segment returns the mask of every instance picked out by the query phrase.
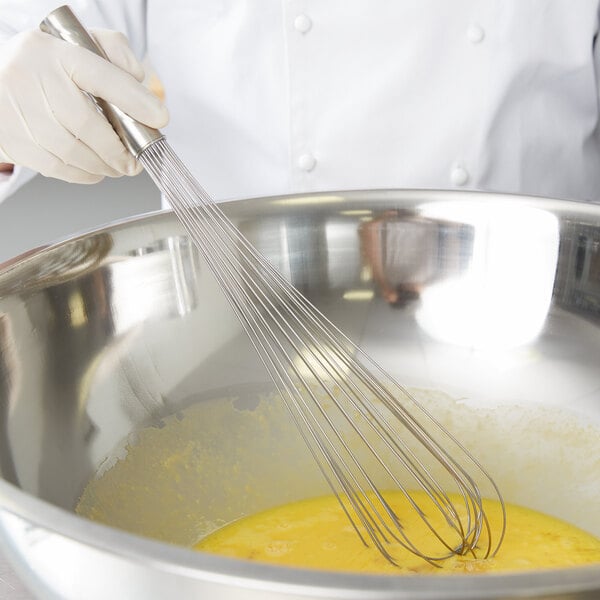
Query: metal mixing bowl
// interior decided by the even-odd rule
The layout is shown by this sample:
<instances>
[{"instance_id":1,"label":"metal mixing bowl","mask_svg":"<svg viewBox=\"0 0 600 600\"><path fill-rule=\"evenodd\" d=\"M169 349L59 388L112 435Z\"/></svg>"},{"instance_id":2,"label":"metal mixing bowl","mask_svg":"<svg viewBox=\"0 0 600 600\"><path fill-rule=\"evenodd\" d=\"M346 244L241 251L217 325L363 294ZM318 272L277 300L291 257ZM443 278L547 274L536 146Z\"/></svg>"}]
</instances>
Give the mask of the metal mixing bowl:
<instances>
[{"instance_id":1,"label":"metal mixing bowl","mask_svg":"<svg viewBox=\"0 0 600 600\"><path fill-rule=\"evenodd\" d=\"M323 492L326 488L282 414L273 409L262 421L252 418L261 405L275 406L268 380L210 274L174 216L168 212L128 220L28 254L5 265L0 276L0 532L5 552L39 598L99 599L114 598L273 598L449 599L484 598L599 598L600 566L491 576L369 576L282 568L197 553L182 547L202 531L192 524L197 515L207 527L282 502ZM313 302L400 381L407 384L483 461L509 500L564 518L600 536L600 206L542 199L474 193L411 191L371 191L265 198L223 204L224 210L260 250ZM158 442L146 444L153 458L140 455L134 469L88 501L104 503L100 524L73 513L87 483L127 462L125 447L136 448L146 431ZM179 447L175 468L161 453L161 444L182 442L177 423L190 424L187 442L204 464L183 481L190 464ZM205 449L193 443L211 438Z\"/></svg>"}]
</instances>

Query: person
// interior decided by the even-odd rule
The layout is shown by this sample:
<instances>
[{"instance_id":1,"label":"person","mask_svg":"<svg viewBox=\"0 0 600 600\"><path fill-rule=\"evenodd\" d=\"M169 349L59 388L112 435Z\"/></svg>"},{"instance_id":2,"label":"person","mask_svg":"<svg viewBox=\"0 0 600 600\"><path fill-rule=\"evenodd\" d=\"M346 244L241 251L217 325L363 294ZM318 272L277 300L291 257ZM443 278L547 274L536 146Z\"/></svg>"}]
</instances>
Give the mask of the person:
<instances>
[{"instance_id":1,"label":"person","mask_svg":"<svg viewBox=\"0 0 600 600\"><path fill-rule=\"evenodd\" d=\"M440 225L434 221L414 215L409 211L405 214L398 210L387 210L370 220L363 222L359 228L359 236L364 263L368 268L383 297L392 307L402 308L419 299L421 288L436 280L438 273L438 241Z\"/></svg>"},{"instance_id":2,"label":"person","mask_svg":"<svg viewBox=\"0 0 600 600\"><path fill-rule=\"evenodd\" d=\"M183 0L72 0L73 10L94 34L115 65L107 65L90 53L39 32L38 24L55 6L55 0L0 0L0 160L2 164L0 198L6 197L35 172L73 182L92 183L106 176L134 175L140 169L80 91L102 96L147 125L163 129L175 150L214 199L329 190L380 188L431 188L470 189L531 194L588 201L600 201L600 177L598 0L551 0L547 2L444 0L326 0L312 3L301 0L204 0L200 3ZM141 58L147 56L165 87L167 108L144 89Z\"/></svg>"}]
</instances>

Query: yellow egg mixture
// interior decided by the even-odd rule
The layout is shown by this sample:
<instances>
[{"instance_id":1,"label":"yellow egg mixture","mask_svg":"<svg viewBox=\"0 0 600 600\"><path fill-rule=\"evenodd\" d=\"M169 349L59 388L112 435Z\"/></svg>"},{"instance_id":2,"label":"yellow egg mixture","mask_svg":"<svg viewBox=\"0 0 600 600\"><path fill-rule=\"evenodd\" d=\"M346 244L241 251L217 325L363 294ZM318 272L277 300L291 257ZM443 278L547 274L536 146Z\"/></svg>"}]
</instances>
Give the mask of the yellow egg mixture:
<instances>
[{"instance_id":1,"label":"yellow egg mixture","mask_svg":"<svg viewBox=\"0 0 600 600\"><path fill-rule=\"evenodd\" d=\"M335 497L327 496L287 504L241 519L219 529L203 539L196 545L195 549L222 555L256 560L290 566L359 572L409 574L419 573L436 574L511 571L568 567L600 562L600 539L562 521L533 510L510 504L506 505L507 523L505 538L496 556L486 559L475 559L471 556L454 556L438 563L442 568L432 565L396 544L388 545L399 566L392 565L374 548L363 545ZM401 492L389 492L384 495L409 532L411 541L421 548L429 547L432 552L440 553L440 545L411 508ZM501 505L496 501L484 500L484 507L493 531L499 529L502 518ZM420 491L412 494L418 504L426 505L428 501ZM441 517L438 523L433 513L430 518L436 528L444 526ZM459 506L462 499L450 496Z\"/></svg>"}]
</instances>

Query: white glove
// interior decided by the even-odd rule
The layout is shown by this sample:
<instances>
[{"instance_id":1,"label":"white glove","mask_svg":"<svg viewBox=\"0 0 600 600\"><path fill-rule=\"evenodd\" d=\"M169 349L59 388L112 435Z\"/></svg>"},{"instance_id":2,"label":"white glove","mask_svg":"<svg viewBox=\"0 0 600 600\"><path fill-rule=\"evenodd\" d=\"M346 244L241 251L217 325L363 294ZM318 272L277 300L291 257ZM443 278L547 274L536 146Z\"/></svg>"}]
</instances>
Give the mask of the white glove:
<instances>
[{"instance_id":1,"label":"white glove","mask_svg":"<svg viewBox=\"0 0 600 600\"><path fill-rule=\"evenodd\" d=\"M168 121L168 113L163 104L141 83L145 73L121 33L96 29L92 34L113 64L82 48L58 39L44 32L36 30L21 33L0 45L0 162L22 165L47 176L78 183L96 183L106 176L135 175L142 167L125 148L107 120L99 113L90 99L83 94L83 90L112 103L135 119L151 127L162 128Z\"/></svg>"}]
</instances>

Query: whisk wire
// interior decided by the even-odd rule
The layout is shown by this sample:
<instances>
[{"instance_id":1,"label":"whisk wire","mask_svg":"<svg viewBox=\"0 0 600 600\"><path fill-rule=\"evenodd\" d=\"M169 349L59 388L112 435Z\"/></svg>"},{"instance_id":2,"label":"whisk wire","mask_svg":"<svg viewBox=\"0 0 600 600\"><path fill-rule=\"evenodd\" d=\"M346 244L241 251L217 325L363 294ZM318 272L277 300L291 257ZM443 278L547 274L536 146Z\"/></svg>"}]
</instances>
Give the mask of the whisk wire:
<instances>
[{"instance_id":1,"label":"whisk wire","mask_svg":"<svg viewBox=\"0 0 600 600\"><path fill-rule=\"evenodd\" d=\"M368 544L357 523L385 558L395 564L395 560L387 545L391 539L433 564L453 554L475 553L484 531L486 540L485 557L495 554L504 536L505 514L497 543L492 544L492 530L483 506L481 491L471 474L399 401L399 396L405 398L462 456L492 488L493 493L502 501L498 488L482 467L409 392L388 375L297 291L248 241L204 191L163 139L154 143L140 155L140 160L174 208L229 300L324 476L363 543ZM405 528L346 438L351 431L392 482L399 488L422 521L447 550L436 554L423 551L412 542ZM465 513L463 517L440 483L415 452L407 445L398 429L399 423L448 474L458 490ZM456 537L448 541L413 498L390 464L393 456L416 486L423 490ZM327 400L350 428L347 432L334 421ZM372 442L374 437L390 455L385 457ZM369 363L379 378L363 365Z\"/></svg>"},{"instance_id":2,"label":"whisk wire","mask_svg":"<svg viewBox=\"0 0 600 600\"><path fill-rule=\"evenodd\" d=\"M365 471L360 464L351 453L349 453L349 449L344 441L334 428L333 424L330 420L326 412L321 409L322 416L324 416L328 421L333 430L338 436L339 441L343 444L344 448L349 454L353 459L356 467L361 471L361 473L369 483L372 490L375 490L378 495L377 490L373 483L370 479ZM373 504L367 496L367 501L369 502L371 510L378 516L381 523L393 537L399 541L397 535L392 532L387 525L382 517L379 515L377 510ZM396 518L388 504L384 500L380 495L379 498L386 511L388 514L388 516L397 522ZM341 483L349 496L350 494L352 487L348 485L347 480ZM317 403L317 400L312 393L309 387L305 385L306 389L313 399L316 404L316 406L321 407L321 404ZM357 433L360 435L367 445L369 443L364 437L361 431L356 428ZM331 459L331 454L327 452L328 460L331 467L334 463ZM333 394L329 393L332 400L339 406L337 400ZM310 407L303 402L304 407L310 412ZM311 365L310 365L313 375L317 376L316 373ZM416 551L413 545L409 545L412 551ZM338 453L337 456L338 460L342 460L340 455ZM262 332L265 329L258 328L258 331ZM339 475L339 470L337 470L338 479L341 479ZM355 485L359 485L355 479L354 481ZM321 362L322 365L326 366L328 364ZM382 534L381 528L378 533ZM303 378L300 379L306 384ZM324 433L320 426L321 433ZM323 449L322 444L320 444L322 451ZM373 428L374 431L378 431L374 427ZM298 374L297 369L295 374ZM388 470L391 476L391 471ZM363 525L368 526L368 523ZM278 309L274 306L275 310ZM272 314L269 316L274 317ZM346 464L343 465L347 468ZM266 300L270 302L268 298ZM277 342L276 338L274 341ZM295 349L298 350L297 346ZM408 542L407 538L405 541ZM371 426L373 425L369 423Z\"/></svg>"}]
</instances>

